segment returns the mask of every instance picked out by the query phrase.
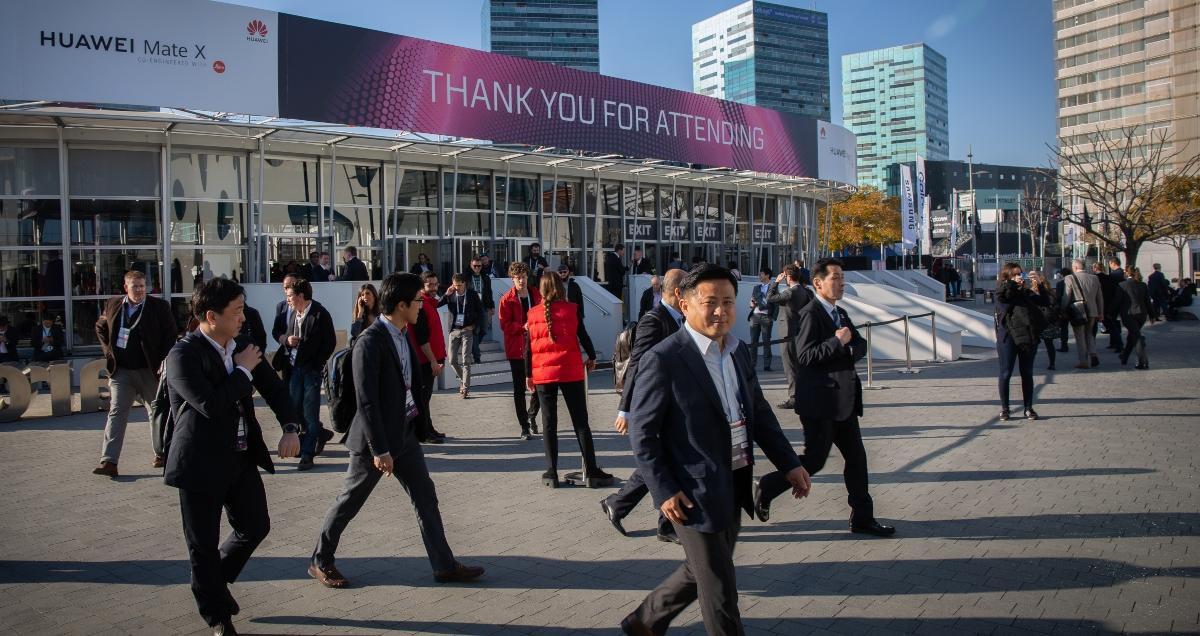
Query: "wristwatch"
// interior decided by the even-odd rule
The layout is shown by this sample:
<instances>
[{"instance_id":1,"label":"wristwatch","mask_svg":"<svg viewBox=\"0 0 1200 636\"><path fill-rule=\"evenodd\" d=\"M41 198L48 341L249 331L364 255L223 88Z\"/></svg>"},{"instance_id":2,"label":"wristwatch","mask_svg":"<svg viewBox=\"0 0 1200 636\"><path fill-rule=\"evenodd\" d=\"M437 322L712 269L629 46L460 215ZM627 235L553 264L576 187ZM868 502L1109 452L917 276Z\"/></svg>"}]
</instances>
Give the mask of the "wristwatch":
<instances>
[{"instance_id":1,"label":"wristwatch","mask_svg":"<svg viewBox=\"0 0 1200 636\"><path fill-rule=\"evenodd\" d=\"M287 423L283 425L283 430L284 434L298 434L300 430L299 425L294 423Z\"/></svg>"}]
</instances>

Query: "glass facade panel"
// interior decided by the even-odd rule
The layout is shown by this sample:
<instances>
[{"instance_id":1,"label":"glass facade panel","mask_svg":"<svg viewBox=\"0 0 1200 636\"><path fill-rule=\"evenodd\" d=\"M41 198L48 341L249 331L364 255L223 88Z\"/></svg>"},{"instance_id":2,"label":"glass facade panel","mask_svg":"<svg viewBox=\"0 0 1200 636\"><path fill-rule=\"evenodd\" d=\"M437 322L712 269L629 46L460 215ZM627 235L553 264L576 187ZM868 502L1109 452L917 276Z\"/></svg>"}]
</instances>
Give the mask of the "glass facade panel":
<instances>
[{"instance_id":1,"label":"glass facade panel","mask_svg":"<svg viewBox=\"0 0 1200 636\"><path fill-rule=\"evenodd\" d=\"M351 164L339 162L335 167L333 180L334 184L335 202L339 204L348 204L373 206L385 200L381 189L380 164Z\"/></svg>"},{"instance_id":2,"label":"glass facade panel","mask_svg":"<svg viewBox=\"0 0 1200 636\"><path fill-rule=\"evenodd\" d=\"M438 175L437 171L418 170L406 168L401 168L401 174L396 205L402 207L438 207Z\"/></svg>"},{"instance_id":3,"label":"glass facade panel","mask_svg":"<svg viewBox=\"0 0 1200 636\"><path fill-rule=\"evenodd\" d=\"M458 236L490 236L491 232L491 211L479 212L464 211L460 209L453 215L455 225L454 234ZM451 215L447 211L447 220Z\"/></svg>"},{"instance_id":4,"label":"glass facade panel","mask_svg":"<svg viewBox=\"0 0 1200 636\"><path fill-rule=\"evenodd\" d=\"M380 208L338 206L333 215L334 241L334 248L340 250L348 246L352 245L359 249L376 247L381 244L382 234L382 220Z\"/></svg>"},{"instance_id":5,"label":"glass facade panel","mask_svg":"<svg viewBox=\"0 0 1200 636\"><path fill-rule=\"evenodd\" d=\"M263 190L263 200L268 201L317 203L319 187L317 160L304 161L268 158L263 163L265 186ZM258 176L257 165L251 172L252 191L257 197L258 191L256 187Z\"/></svg>"},{"instance_id":6,"label":"glass facade panel","mask_svg":"<svg viewBox=\"0 0 1200 636\"><path fill-rule=\"evenodd\" d=\"M388 230L391 236L429 236L433 237L438 235L438 222L439 212L434 209L412 210L399 209L388 213Z\"/></svg>"},{"instance_id":7,"label":"glass facade panel","mask_svg":"<svg viewBox=\"0 0 1200 636\"><path fill-rule=\"evenodd\" d=\"M245 275L245 249L188 249L172 247L172 261L170 269L171 293L191 294L197 285L215 278L225 278L242 282Z\"/></svg>"},{"instance_id":8,"label":"glass facade panel","mask_svg":"<svg viewBox=\"0 0 1200 636\"><path fill-rule=\"evenodd\" d=\"M558 214L570 213L579 214L582 209L582 203L579 196L579 183L572 181L560 181L542 180L542 211L544 215L550 215L552 211Z\"/></svg>"},{"instance_id":9,"label":"glass facade panel","mask_svg":"<svg viewBox=\"0 0 1200 636\"><path fill-rule=\"evenodd\" d=\"M0 247L9 246L43 246L62 245L62 234L59 199L27 200L0 200Z\"/></svg>"},{"instance_id":10,"label":"glass facade panel","mask_svg":"<svg viewBox=\"0 0 1200 636\"><path fill-rule=\"evenodd\" d=\"M178 198L227 199L246 200L246 160L243 156L214 154L185 151L172 151L170 168L171 190L172 196Z\"/></svg>"},{"instance_id":11,"label":"glass facade panel","mask_svg":"<svg viewBox=\"0 0 1200 636\"><path fill-rule=\"evenodd\" d=\"M58 195L60 191L58 154L55 148L0 147L0 195L33 196Z\"/></svg>"},{"instance_id":12,"label":"glass facade panel","mask_svg":"<svg viewBox=\"0 0 1200 636\"><path fill-rule=\"evenodd\" d=\"M115 200L82 199L70 201L70 231L72 244L105 246L122 245L155 245L160 242L158 202L150 200Z\"/></svg>"},{"instance_id":13,"label":"glass facade panel","mask_svg":"<svg viewBox=\"0 0 1200 636\"><path fill-rule=\"evenodd\" d=\"M580 249L582 245L582 221L580 217L559 215L556 220L548 216L543 217L542 224L543 250L562 250L571 248Z\"/></svg>"},{"instance_id":14,"label":"glass facade panel","mask_svg":"<svg viewBox=\"0 0 1200 636\"><path fill-rule=\"evenodd\" d=\"M21 297L62 296L64 292L62 250L42 249L44 250L0 250L0 297Z\"/></svg>"},{"instance_id":15,"label":"glass facade panel","mask_svg":"<svg viewBox=\"0 0 1200 636\"><path fill-rule=\"evenodd\" d=\"M142 271L146 276L148 293L162 294L163 288L159 273L159 265L161 261L161 251L157 249L131 248L127 249L72 249L72 291L77 296L96 295L110 296L124 293L124 274L130 270Z\"/></svg>"},{"instance_id":16,"label":"glass facade panel","mask_svg":"<svg viewBox=\"0 0 1200 636\"><path fill-rule=\"evenodd\" d=\"M538 199L537 180L532 178L513 177L509 179L499 175L496 179L497 186L496 201L497 211L505 210L505 197L507 193L507 208L509 212L525 212L536 213L538 209Z\"/></svg>"},{"instance_id":17,"label":"glass facade panel","mask_svg":"<svg viewBox=\"0 0 1200 636\"><path fill-rule=\"evenodd\" d=\"M245 221L246 207L244 203L230 202L214 202L180 201L172 201L171 228L170 236L172 244L205 245L220 245L239 246L245 243Z\"/></svg>"},{"instance_id":18,"label":"glass facade panel","mask_svg":"<svg viewBox=\"0 0 1200 636\"><path fill-rule=\"evenodd\" d=\"M507 228L498 228L497 234L503 236L518 238L526 238L534 236L536 216L524 214L514 214L510 212L507 218ZM503 215L498 213L497 218L498 224L503 222Z\"/></svg>"},{"instance_id":19,"label":"glass facade panel","mask_svg":"<svg viewBox=\"0 0 1200 636\"><path fill-rule=\"evenodd\" d=\"M152 197L160 196L160 176L159 153L155 151L70 149L68 153L70 189L71 196L107 197L111 196Z\"/></svg>"},{"instance_id":20,"label":"glass facade panel","mask_svg":"<svg viewBox=\"0 0 1200 636\"><path fill-rule=\"evenodd\" d=\"M260 232L267 233L300 234L310 234L315 237L319 232L319 215L318 208L314 205L286 204L264 204L260 218Z\"/></svg>"},{"instance_id":21,"label":"glass facade panel","mask_svg":"<svg viewBox=\"0 0 1200 636\"><path fill-rule=\"evenodd\" d=\"M449 209L455 206L460 210L465 209L475 209L486 210L491 208L490 200L491 177L487 175L463 173L459 173L456 180L451 172L445 175L444 191L446 198L446 208ZM455 188L458 194L452 198Z\"/></svg>"},{"instance_id":22,"label":"glass facade panel","mask_svg":"<svg viewBox=\"0 0 1200 636\"><path fill-rule=\"evenodd\" d=\"M95 333L95 325L103 310L105 299L91 299L87 300L76 300L72 302L73 318L72 325L74 347L99 345Z\"/></svg>"}]
</instances>

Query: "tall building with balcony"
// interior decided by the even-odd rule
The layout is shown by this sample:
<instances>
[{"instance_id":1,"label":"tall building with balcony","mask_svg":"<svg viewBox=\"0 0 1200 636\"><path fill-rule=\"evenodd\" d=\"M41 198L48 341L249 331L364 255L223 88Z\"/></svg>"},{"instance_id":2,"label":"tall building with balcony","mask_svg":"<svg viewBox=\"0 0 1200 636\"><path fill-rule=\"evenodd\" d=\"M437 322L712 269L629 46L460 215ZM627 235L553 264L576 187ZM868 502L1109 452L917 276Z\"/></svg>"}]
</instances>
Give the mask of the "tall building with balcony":
<instances>
[{"instance_id":1,"label":"tall building with balcony","mask_svg":"<svg viewBox=\"0 0 1200 636\"><path fill-rule=\"evenodd\" d=\"M599 29L597 0L484 0L482 11L483 48L492 52L546 62L590 72L599 72Z\"/></svg>"},{"instance_id":2,"label":"tall building with balcony","mask_svg":"<svg viewBox=\"0 0 1200 636\"><path fill-rule=\"evenodd\" d=\"M830 88L827 15L823 13L755 0L750 0L692 25L693 91L704 95L824 120L830 120Z\"/></svg>"},{"instance_id":3,"label":"tall building with balcony","mask_svg":"<svg viewBox=\"0 0 1200 636\"><path fill-rule=\"evenodd\" d=\"M947 71L946 58L926 44L915 43L842 56L843 125L857 136L857 175L859 185L868 185L887 190L888 165L914 161L918 155L933 160L949 159Z\"/></svg>"},{"instance_id":4,"label":"tall building with balcony","mask_svg":"<svg viewBox=\"0 0 1200 636\"><path fill-rule=\"evenodd\" d=\"M1171 152L1181 150L1175 161L1186 161L1200 152L1200 52L1199 47L1200 3L1196 0L1053 0L1059 145L1065 154L1091 153L1097 134L1117 136L1132 126L1138 139L1148 140L1164 133L1170 136ZM1173 248L1148 244L1139 253L1139 266L1147 273L1151 262L1160 261L1167 276L1191 276L1200 262L1200 245L1196 245L1179 273Z\"/></svg>"}]
</instances>

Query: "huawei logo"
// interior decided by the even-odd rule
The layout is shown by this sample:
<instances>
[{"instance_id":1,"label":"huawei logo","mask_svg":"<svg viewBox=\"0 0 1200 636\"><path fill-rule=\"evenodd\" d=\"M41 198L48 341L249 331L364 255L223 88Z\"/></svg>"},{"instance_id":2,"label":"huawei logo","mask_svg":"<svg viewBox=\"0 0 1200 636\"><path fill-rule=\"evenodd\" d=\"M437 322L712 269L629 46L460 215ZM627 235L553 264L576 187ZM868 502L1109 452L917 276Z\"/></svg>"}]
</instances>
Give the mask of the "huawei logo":
<instances>
[{"instance_id":1,"label":"huawei logo","mask_svg":"<svg viewBox=\"0 0 1200 636\"><path fill-rule=\"evenodd\" d=\"M257 19L253 19L247 26L247 33L252 36L265 37L268 33L268 28L263 22Z\"/></svg>"}]
</instances>

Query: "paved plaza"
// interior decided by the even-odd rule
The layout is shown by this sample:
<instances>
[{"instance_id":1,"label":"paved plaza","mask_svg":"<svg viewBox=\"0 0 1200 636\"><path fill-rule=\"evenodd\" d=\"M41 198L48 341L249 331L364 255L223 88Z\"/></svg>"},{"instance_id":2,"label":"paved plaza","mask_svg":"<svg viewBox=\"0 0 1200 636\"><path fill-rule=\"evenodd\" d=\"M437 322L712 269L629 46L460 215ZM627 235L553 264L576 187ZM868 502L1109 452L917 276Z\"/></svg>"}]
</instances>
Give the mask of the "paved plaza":
<instances>
[{"instance_id":1,"label":"paved plaza","mask_svg":"<svg viewBox=\"0 0 1200 636\"><path fill-rule=\"evenodd\" d=\"M1039 422L997 422L994 351L970 350L971 360L922 367L919 375L900 375L888 364L874 378L888 389L867 392L863 428L878 516L899 528L894 539L862 538L847 532L848 509L836 451L805 501L776 500L770 524L745 520L736 557L741 608L749 634L983 633L987 634L1200 632L1200 403L1197 399L1200 329L1195 322L1158 324L1148 329L1152 370L1134 371L1106 352L1098 370L1070 371L1076 353L1060 354L1059 372L1045 372L1045 352L1037 360ZM347 451L333 444L310 473L296 472L296 460L281 461L276 476L264 476L274 528L233 588L241 607L237 628L254 634L615 634L620 620L682 560L681 547L656 541L649 501L624 522L633 537L620 537L600 513L598 501L613 490L544 489L541 443L517 440L510 393L492 386L464 401L448 391L434 397L435 425L452 437L449 444L425 447L451 544L462 561L488 568L479 585L435 584L407 497L393 479L382 483L345 535L337 561L354 588L329 591L308 577L305 570L323 516L341 485ZM0 630L18 634L203 634L192 598L176 493L153 468L144 411L136 411L116 482L92 475L101 440L103 413L28 420L0 427L0 538ZM610 429L617 401L608 372L594 374L588 402L602 465L624 478L634 469L628 442ZM695 606L678 618L671 633L702 634ZM579 456L567 422L562 422L563 467L573 468ZM762 378L771 403L783 401L783 376L775 372ZM799 446L803 437L795 414L778 411L787 435ZM268 411L260 408L270 446L279 434Z\"/></svg>"}]
</instances>

